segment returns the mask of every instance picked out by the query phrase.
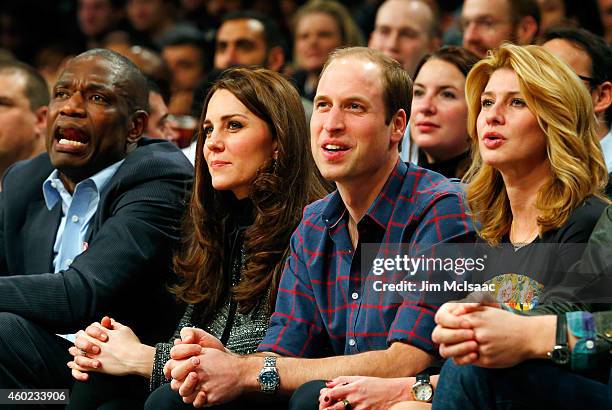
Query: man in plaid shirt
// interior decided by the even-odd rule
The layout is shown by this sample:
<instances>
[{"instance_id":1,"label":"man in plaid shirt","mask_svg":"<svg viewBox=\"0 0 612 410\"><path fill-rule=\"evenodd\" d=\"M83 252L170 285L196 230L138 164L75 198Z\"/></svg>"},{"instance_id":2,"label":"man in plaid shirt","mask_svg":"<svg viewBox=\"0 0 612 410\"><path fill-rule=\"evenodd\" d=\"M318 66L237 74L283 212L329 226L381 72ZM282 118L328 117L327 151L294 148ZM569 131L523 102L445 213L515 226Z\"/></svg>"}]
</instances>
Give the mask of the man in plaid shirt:
<instances>
[{"instance_id":1,"label":"man in plaid shirt","mask_svg":"<svg viewBox=\"0 0 612 410\"><path fill-rule=\"evenodd\" d=\"M291 251L280 284L275 312L258 354L240 358L218 350L220 344L200 329L183 330L183 343L175 347L165 373L173 378L172 387L189 403L210 405L230 401L245 393L256 391L289 395L305 382L345 375L364 375L390 377L414 375L434 361L435 349L431 340L436 307L417 301L389 301L372 295L368 274L361 274L361 244L378 243L391 257L401 242L414 251L445 242L470 242L474 240L474 228L466 212L460 188L440 175L399 161L398 146L403 136L410 110L412 88L410 78L397 62L373 50L358 47L334 51L326 63L318 86L311 123L311 148L318 167L324 177L335 182L338 190L305 208L303 220L291 238ZM315 407L322 383L308 390L315 394L292 398L292 408Z\"/></svg>"}]
</instances>

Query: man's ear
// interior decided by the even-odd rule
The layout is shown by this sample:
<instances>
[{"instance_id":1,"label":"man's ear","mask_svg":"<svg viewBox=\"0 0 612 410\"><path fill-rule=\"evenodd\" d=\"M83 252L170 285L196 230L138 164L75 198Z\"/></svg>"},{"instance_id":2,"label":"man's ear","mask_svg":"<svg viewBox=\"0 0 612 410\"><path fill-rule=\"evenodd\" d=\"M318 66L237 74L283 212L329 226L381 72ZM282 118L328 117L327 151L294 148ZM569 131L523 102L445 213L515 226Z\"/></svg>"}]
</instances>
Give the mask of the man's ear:
<instances>
[{"instance_id":1,"label":"man's ear","mask_svg":"<svg viewBox=\"0 0 612 410\"><path fill-rule=\"evenodd\" d=\"M273 70L271 71L279 72L283 66L285 62L285 58L284 51L281 46L275 46L270 49L268 53L266 65L268 69Z\"/></svg>"},{"instance_id":2,"label":"man's ear","mask_svg":"<svg viewBox=\"0 0 612 410\"><path fill-rule=\"evenodd\" d=\"M47 118L48 106L40 106L34 113L36 119L35 124L35 128L37 135L44 135L47 125Z\"/></svg>"},{"instance_id":3,"label":"man's ear","mask_svg":"<svg viewBox=\"0 0 612 410\"><path fill-rule=\"evenodd\" d=\"M132 115L129 127L127 139L127 143L131 145L136 144L142 136L147 126L148 120L148 113L143 110L138 110Z\"/></svg>"},{"instance_id":4,"label":"man's ear","mask_svg":"<svg viewBox=\"0 0 612 410\"><path fill-rule=\"evenodd\" d=\"M524 45L533 43L535 38L538 33L539 28L538 24L535 19L531 16L524 16L515 27L515 34L518 45Z\"/></svg>"},{"instance_id":5,"label":"man's ear","mask_svg":"<svg viewBox=\"0 0 612 410\"><path fill-rule=\"evenodd\" d=\"M606 81L597 86L595 91L596 95L593 102L595 114L599 117L603 114L605 115L606 112L612 103L612 82Z\"/></svg>"},{"instance_id":6,"label":"man's ear","mask_svg":"<svg viewBox=\"0 0 612 410\"><path fill-rule=\"evenodd\" d=\"M404 109L399 109L392 118L390 126L391 126L391 142L394 143L394 142L399 143L403 137L408 120L407 114Z\"/></svg>"}]
</instances>

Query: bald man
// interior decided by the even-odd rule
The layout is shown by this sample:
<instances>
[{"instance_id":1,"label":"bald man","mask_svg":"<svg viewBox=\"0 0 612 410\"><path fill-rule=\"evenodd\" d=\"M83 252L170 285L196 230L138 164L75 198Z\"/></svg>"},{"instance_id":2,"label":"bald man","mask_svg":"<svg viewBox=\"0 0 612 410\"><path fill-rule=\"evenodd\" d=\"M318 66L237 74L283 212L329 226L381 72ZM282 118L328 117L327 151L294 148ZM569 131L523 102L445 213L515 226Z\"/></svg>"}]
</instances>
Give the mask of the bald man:
<instances>
[{"instance_id":1,"label":"bald man","mask_svg":"<svg viewBox=\"0 0 612 410\"><path fill-rule=\"evenodd\" d=\"M54 86L47 116L46 143L47 152L31 160L16 164L6 172L0 197L0 343L0 389L69 388L73 381L65 364L71 359L68 351L70 335L55 335L73 333L106 315L130 325L150 343L169 338L180 313L165 288L171 261L171 250L178 237L178 228L184 209L184 198L191 182L192 168L181 152L168 141L141 139L148 117L148 88L144 76L128 59L110 50L93 49L76 57L69 62Z\"/></svg>"},{"instance_id":2,"label":"bald man","mask_svg":"<svg viewBox=\"0 0 612 410\"><path fill-rule=\"evenodd\" d=\"M434 11L429 4L421 0L387 0L378 9L375 22L375 28L370 37L368 47L377 50L399 62L412 78L417 65L424 55L437 49L440 45L440 38L438 30L438 20Z\"/></svg>"}]
</instances>

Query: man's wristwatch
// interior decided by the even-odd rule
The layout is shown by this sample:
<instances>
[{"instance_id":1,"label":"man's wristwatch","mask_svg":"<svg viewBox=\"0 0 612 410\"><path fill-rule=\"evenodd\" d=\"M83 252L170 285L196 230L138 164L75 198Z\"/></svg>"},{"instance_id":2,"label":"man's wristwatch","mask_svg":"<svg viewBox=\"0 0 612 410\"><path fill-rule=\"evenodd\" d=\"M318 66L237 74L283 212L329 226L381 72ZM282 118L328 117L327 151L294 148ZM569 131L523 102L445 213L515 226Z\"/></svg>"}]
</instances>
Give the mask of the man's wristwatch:
<instances>
[{"instance_id":1,"label":"man's wristwatch","mask_svg":"<svg viewBox=\"0 0 612 410\"><path fill-rule=\"evenodd\" d=\"M570 357L570 352L568 344L567 335L567 322L565 314L557 315L556 343L552 350L547 354L548 356L555 364L562 365L569 363Z\"/></svg>"},{"instance_id":2,"label":"man's wristwatch","mask_svg":"<svg viewBox=\"0 0 612 410\"><path fill-rule=\"evenodd\" d=\"M269 356L264 358L264 364L258 376L258 379L260 386L261 391L267 394L274 394L278 389L280 385L280 377L278 371L276 367L276 356Z\"/></svg>"},{"instance_id":3,"label":"man's wristwatch","mask_svg":"<svg viewBox=\"0 0 612 410\"><path fill-rule=\"evenodd\" d=\"M433 398L434 391L433 386L430 381L430 377L428 373L420 373L416 375L416 382L412 387L412 391L413 397L415 401L424 402L431 402Z\"/></svg>"}]
</instances>

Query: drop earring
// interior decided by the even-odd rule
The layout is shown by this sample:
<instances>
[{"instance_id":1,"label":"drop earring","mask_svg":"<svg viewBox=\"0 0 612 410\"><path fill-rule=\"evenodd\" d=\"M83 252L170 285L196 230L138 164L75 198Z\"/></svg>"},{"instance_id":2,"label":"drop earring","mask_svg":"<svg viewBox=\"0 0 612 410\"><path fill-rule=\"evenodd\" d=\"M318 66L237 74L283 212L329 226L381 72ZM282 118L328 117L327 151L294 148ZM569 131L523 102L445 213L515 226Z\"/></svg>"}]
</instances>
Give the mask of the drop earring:
<instances>
[{"instance_id":1,"label":"drop earring","mask_svg":"<svg viewBox=\"0 0 612 410\"><path fill-rule=\"evenodd\" d=\"M272 163L272 172L275 173L276 173L278 162L278 152L276 149L273 154Z\"/></svg>"}]
</instances>

